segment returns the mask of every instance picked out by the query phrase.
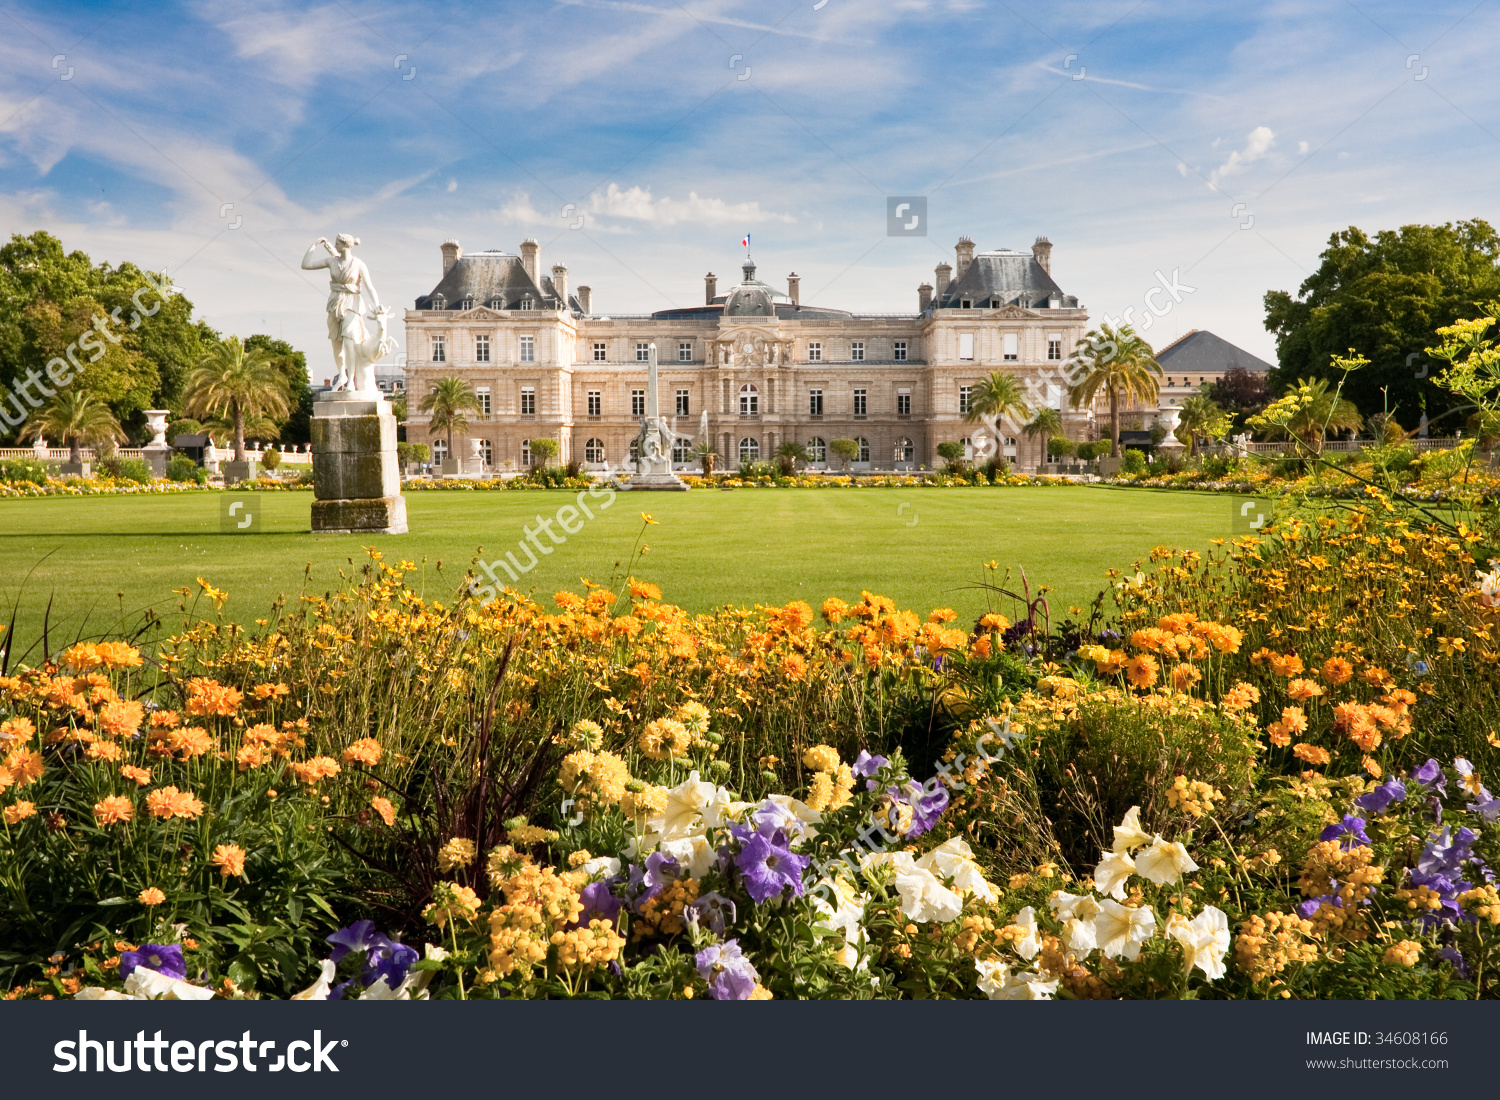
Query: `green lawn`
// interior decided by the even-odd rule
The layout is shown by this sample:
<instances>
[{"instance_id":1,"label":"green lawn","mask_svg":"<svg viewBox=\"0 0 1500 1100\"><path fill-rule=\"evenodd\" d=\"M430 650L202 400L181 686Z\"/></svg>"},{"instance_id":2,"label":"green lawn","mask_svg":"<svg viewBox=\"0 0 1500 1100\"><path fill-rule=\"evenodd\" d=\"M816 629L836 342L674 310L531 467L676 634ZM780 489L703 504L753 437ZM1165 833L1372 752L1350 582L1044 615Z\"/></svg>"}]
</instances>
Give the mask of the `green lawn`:
<instances>
[{"instance_id":1,"label":"green lawn","mask_svg":"<svg viewBox=\"0 0 1500 1100\"><path fill-rule=\"evenodd\" d=\"M633 572L662 586L665 598L696 612L724 604L782 603L798 597L816 605L832 593L850 600L867 588L920 611L950 605L966 616L982 610L985 596L974 588L992 559L1054 589L1053 608L1086 603L1103 584L1106 567L1124 566L1163 542L1205 549L1209 538L1230 536L1231 500L1199 494L1097 487L1032 489L717 490L619 495L550 554L517 585L546 597L584 576L605 583L627 564L645 509L660 522L645 534L650 551ZM480 546L488 560L513 550L538 513L550 518L573 497L563 492L424 492L407 494L411 534L375 538L310 534L308 493L263 493L256 526L242 533L220 533L221 493L157 497L49 498L0 502L0 596L6 619L17 602L17 654L39 637L49 598L52 646L116 630L151 606L176 626L174 589L201 577L232 593L226 611L243 622L261 615L278 594L305 591L320 593L341 586L339 570L362 564L364 543L418 563L421 576L412 579L431 597L448 599Z\"/></svg>"}]
</instances>

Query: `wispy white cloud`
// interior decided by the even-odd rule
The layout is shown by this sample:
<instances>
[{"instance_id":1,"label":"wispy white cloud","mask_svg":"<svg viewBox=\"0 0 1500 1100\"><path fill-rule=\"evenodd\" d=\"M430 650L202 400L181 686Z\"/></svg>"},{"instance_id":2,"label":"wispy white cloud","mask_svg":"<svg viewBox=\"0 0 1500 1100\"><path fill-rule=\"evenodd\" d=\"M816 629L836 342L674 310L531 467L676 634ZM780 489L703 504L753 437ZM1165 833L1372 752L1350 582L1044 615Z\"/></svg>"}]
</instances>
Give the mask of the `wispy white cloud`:
<instances>
[{"instance_id":1,"label":"wispy white cloud","mask_svg":"<svg viewBox=\"0 0 1500 1100\"><path fill-rule=\"evenodd\" d=\"M1211 172L1209 182L1210 188L1216 188L1221 180L1242 171L1249 165L1261 160L1270 151L1275 141L1275 135L1269 127L1262 125L1249 132L1244 148L1232 152L1226 161Z\"/></svg>"}]
</instances>

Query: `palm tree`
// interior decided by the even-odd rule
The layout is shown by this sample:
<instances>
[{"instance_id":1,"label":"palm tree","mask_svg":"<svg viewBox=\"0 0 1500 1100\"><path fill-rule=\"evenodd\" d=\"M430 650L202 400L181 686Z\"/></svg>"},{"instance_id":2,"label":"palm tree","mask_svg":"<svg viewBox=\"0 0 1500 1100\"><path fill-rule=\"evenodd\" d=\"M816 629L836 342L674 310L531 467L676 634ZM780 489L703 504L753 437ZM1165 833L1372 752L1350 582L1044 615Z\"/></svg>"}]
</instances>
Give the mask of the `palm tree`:
<instances>
[{"instance_id":1,"label":"palm tree","mask_svg":"<svg viewBox=\"0 0 1500 1100\"><path fill-rule=\"evenodd\" d=\"M75 388L60 390L49 406L27 426L22 438L35 440L49 436L63 441L70 449L70 464L82 464L82 446L112 443L124 438L124 433L109 407L94 396Z\"/></svg>"},{"instance_id":2,"label":"palm tree","mask_svg":"<svg viewBox=\"0 0 1500 1100\"><path fill-rule=\"evenodd\" d=\"M1122 399L1135 399L1153 403L1158 397L1162 371L1149 344L1127 325L1114 328L1103 322L1098 329L1090 332L1077 345L1070 360L1069 377L1079 377L1069 390L1069 401L1075 409L1091 404L1102 391L1108 394L1110 406L1111 442L1111 457L1119 457L1120 407Z\"/></svg>"},{"instance_id":3,"label":"palm tree","mask_svg":"<svg viewBox=\"0 0 1500 1100\"><path fill-rule=\"evenodd\" d=\"M429 413L429 432L446 432L447 452L451 458L453 452L453 433L467 431L469 425L467 419L463 414L467 411L477 412L481 409L477 396L466 380L455 376L447 376L437 380L430 391L423 397L419 405L420 411Z\"/></svg>"},{"instance_id":4,"label":"palm tree","mask_svg":"<svg viewBox=\"0 0 1500 1100\"><path fill-rule=\"evenodd\" d=\"M233 428L234 462L241 463L248 461L244 444L247 421L257 422L267 417L285 417L290 407L286 378L263 351L248 351L238 336L229 336L214 345L189 373L183 393L185 409L191 416L209 418L223 417Z\"/></svg>"},{"instance_id":5,"label":"palm tree","mask_svg":"<svg viewBox=\"0 0 1500 1100\"><path fill-rule=\"evenodd\" d=\"M1329 380L1319 378L1299 380L1295 389L1288 392L1266 412L1273 412L1276 406L1290 398L1292 411L1285 419L1266 419L1261 423L1272 435L1285 435L1296 440L1311 454L1320 455L1327 432L1358 431L1364 422L1354 403L1329 390Z\"/></svg>"},{"instance_id":6,"label":"palm tree","mask_svg":"<svg viewBox=\"0 0 1500 1100\"><path fill-rule=\"evenodd\" d=\"M809 459L808 451L804 445L793 441L786 441L781 444L774 453L785 477L795 474L797 463L806 463Z\"/></svg>"},{"instance_id":7,"label":"palm tree","mask_svg":"<svg viewBox=\"0 0 1500 1100\"><path fill-rule=\"evenodd\" d=\"M1222 436L1232 425L1232 418L1214 401L1205 394L1199 393L1185 398L1180 408L1178 432L1180 438L1185 433L1190 457L1195 456L1197 443L1200 436L1211 440Z\"/></svg>"},{"instance_id":8,"label":"palm tree","mask_svg":"<svg viewBox=\"0 0 1500 1100\"><path fill-rule=\"evenodd\" d=\"M1011 417L1021 421L1030 415L1030 410L1024 399L1021 385L1014 376L1003 372L993 372L974 386L971 392L968 411L965 416L967 423Z\"/></svg>"},{"instance_id":9,"label":"palm tree","mask_svg":"<svg viewBox=\"0 0 1500 1100\"><path fill-rule=\"evenodd\" d=\"M1041 435L1045 440L1063 436L1063 424L1060 411L1050 407L1044 407L1037 410L1035 417L1025 426L1024 433L1029 440Z\"/></svg>"}]
</instances>

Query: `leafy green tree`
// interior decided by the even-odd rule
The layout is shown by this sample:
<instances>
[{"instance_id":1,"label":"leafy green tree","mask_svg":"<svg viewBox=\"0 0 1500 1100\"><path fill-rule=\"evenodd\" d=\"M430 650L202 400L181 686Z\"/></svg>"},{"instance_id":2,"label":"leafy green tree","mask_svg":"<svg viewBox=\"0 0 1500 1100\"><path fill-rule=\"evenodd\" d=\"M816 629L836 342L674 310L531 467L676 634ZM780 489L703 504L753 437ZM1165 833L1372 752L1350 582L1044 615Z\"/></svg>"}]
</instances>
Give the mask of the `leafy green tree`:
<instances>
[{"instance_id":1,"label":"leafy green tree","mask_svg":"<svg viewBox=\"0 0 1500 1100\"><path fill-rule=\"evenodd\" d=\"M1370 235L1354 227L1331 235L1317 271L1301 284L1296 297L1279 289L1265 294L1265 327L1276 335L1279 364L1271 383L1276 392L1289 392L1299 380L1328 376L1333 358L1356 346L1371 360L1370 366L1349 379L1345 395L1366 415L1384 411L1414 423L1424 409L1433 420L1467 402L1460 396L1435 384L1436 364L1431 364L1426 350L1434 330L1471 315L1475 303L1500 296L1500 235L1485 221L1476 219L1440 225L1411 225ZM1456 415L1447 421L1454 428L1462 426Z\"/></svg>"},{"instance_id":2,"label":"leafy green tree","mask_svg":"<svg viewBox=\"0 0 1500 1100\"><path fill-rule=\"evenodd\" d=\"M442 432L446 434L447 454L450 459L453 455L453 432L466 432L469 426L465 412L478 412L480 407L477 396L467 381L456 376L446 376L435 381L432 387L419 403L419 410L429 414L429 432Z\"/></svg>"},{"instance_id":3,"label":"leafy green tree","mask_svg":"<svg viewBox=\"0 0 1500 1100\"><path fill-rule=\"evenodd\" d=\"M290 411L285 420L277 426L277 435L263 436L251 432L251 438L278 439L287 443L298 444L310 442L310 424L315 396L309 380L305 355L286 342L266 335L252 335L245 340L246 349L261 353L285 378Z\"/></svg>"},{"instance_id":4,"label":"leafy green tree","mask_svg":"<svg viewBox=\"0 0 1500 1100\"><path fill-rule=\"evenodd\" d=\"M193 416L223 418L231 425L235 462L247 462L245 443L247 422L264 430L263 418L286 416L289 406L285 375L272 364L264 352L250 349L237 336L229 336L216 343L188 376L183 398L186 411Z\"/></svg>"},{"instance_id":5,"label":"leafy green tree","mask_svg":"<svg viewBox=\"0 0 1500 1100\"><path fill-rule=\"evenodd\" d=\"M559 453L559 441L549 438L535 438L530 440L530 448L534 467L542 468L546 466L549 460Z\"/></svg>"},{"instance_id":6,"label":"leafy green tree","mask_svg":"<svg viewBox=\"0 0 1500 1100\"><path fill-rule=\"evenodd\" d=\"M950 470L958 471L962 468L965 459L966 447L961 441L945 441L938 444L936 450L938 456L944 460Z\"/></svg>"},{"instance_id":7,"label":"leafy green tree","mask_svg":"<svg viewBox=\"0 0 1500 1100\"><path fill-rule=\"evenodd\" d=\"M81 448L86 445L102 447L110 445L125 437L120 425L107 405L94 395L75 387L66 387L59 390L48 406L39 414L30 420L23 431L22 439L32 440L49 437L61 441L70 448L70 461L76 465L82 461Z\"/></svg>"},{"instance_id":8,"label":"leafy green tree","mask_svg":"<svg viewBox=\"0 0 1500 1100\"><path fill-rule=\"evenodd\" d=\"M1135 399L1144 402L1155 402L1159 394L1162 371L1149 344L1127 324L1116 328L1102 322L1099 328L1088 333L1077 345L1070 360L1068 377L1076 380L1069 388L1069 399L1074 408L1089 406L1103 391L1109 398L1111 457L1119 457L1120 407L1122 400Z\"/></svg>"},{"instance_id":9,"label":"leafy green tree","mask_svg":"<svg viewBox=\"0 0 1500 1100\"><path fill-rule=\"evenodd\" d=\"M830 440L829 449L842 460L845 469L850 468L857 457L859 452L858 443L853 439L845 438Z\"/></svg>"},{"instance_id":10,"label":"leafy green tree","mask_svg":"<svg viewBox=\"0 0 1500 1100\"><path fill-rule=\"evenodd\" d=\"M1195 456L1199 438L1206 438L1210 441L1223 438L1233 425L1233 418L1207 395L1199 393L1186 397L1180 408L1179 424L1176 435L1180 442L1186 443L1189 449L1189 456Z\"/></svg>"}]
</instances>

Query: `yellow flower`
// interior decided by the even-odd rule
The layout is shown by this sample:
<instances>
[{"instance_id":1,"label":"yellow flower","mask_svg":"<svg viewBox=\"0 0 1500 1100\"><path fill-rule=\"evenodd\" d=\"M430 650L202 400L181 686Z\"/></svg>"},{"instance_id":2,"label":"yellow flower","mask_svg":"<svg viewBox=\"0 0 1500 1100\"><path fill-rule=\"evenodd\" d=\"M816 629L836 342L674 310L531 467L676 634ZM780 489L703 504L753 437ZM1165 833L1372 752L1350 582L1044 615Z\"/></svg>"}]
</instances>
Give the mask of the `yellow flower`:
<instances>
[{"instance_id":1,"label":"yellow flower","mask_svg":"<svg viewBox=\"0 0 1500 1100\"><path fill-rule=\"evenodd\" d=\"M640 515L645 524L650 525L659 525L657 521L649 513L641 512Z\"/></svg>"},{"instance_id":2,"label":"yellow flower","mask_svg":"<svg viewBox=\"0 0 1500 1100\"><path fill-rule=\"evenodd\" d=\"M473 840L456 836L440 847L437 855L439 870L445 873L471 864L477 854L477 845Z\"/></svg>"}]
</instances>

